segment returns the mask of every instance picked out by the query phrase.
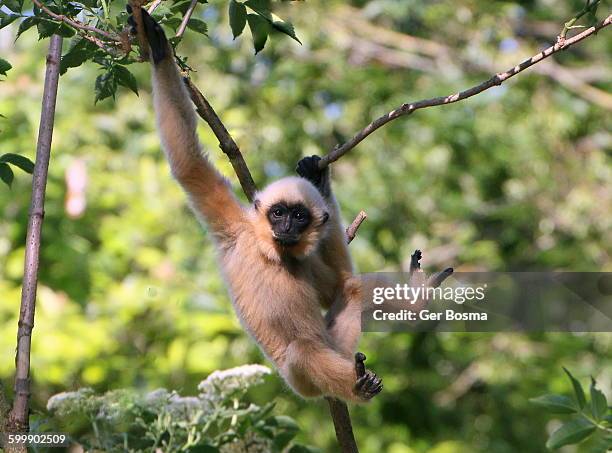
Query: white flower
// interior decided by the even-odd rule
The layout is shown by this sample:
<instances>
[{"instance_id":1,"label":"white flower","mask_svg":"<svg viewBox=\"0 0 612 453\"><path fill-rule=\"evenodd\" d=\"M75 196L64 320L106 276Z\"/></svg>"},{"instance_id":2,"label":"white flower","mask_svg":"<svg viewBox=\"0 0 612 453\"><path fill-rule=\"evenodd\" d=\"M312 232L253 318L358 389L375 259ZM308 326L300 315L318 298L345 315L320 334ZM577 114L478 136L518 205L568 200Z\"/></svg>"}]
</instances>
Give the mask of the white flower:
<instances>
[{"instance_id":1,"label":"white flower","mask_svg":"<svg viewBox=\"0 0 612 453\"><path fill-rule=\"evenodd\" d=\"M222 397L239 391L243 391L251 387L263 383L264 376L271 374L270 368L256 364L250 364L224 370L218 370L213 372L203 381L198 385L198 389L202 392L200 398L209 399L207 398Z\"/></svg>"}]
</instances>

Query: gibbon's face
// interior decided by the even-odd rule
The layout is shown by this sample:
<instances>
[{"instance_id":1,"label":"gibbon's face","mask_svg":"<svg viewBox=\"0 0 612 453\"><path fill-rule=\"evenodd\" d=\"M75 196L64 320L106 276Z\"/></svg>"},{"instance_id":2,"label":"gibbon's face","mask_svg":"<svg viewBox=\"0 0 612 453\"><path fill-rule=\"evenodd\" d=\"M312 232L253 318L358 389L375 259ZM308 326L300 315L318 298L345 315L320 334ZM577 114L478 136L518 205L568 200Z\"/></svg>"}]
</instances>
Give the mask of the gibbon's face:
<instances>
[{"instance_id":1,"label":"gibbon's face","mask_svg":"<svg viewBox=\"0 0 612 453\"><path fill-rule=\"evenodd\" d=\"M252 222L259 248L267 257L274 261L281 261L283 256L290 255L297 258L303 258L308 256L316 250L322 237L327 234L328 208L326 203L316 188L306 179L295 177L287 177L273 183L257 194L252 214Z\"/></svg>"},{"instance_id":2,"label":"gibbon's face","mask_svg":"<svg viewBox=\"0 0 612 453\"><path fill-rule=\"evenodd\" d=\"M271 206L268 210L267 217L271 225L273 238L278 243L283 246L292 246L298 244L300 239L301 234L305 231L312 221L312 216L309 210L301 203L295 204L289 204L282 201Z\"/></svg>"}]
</instances>

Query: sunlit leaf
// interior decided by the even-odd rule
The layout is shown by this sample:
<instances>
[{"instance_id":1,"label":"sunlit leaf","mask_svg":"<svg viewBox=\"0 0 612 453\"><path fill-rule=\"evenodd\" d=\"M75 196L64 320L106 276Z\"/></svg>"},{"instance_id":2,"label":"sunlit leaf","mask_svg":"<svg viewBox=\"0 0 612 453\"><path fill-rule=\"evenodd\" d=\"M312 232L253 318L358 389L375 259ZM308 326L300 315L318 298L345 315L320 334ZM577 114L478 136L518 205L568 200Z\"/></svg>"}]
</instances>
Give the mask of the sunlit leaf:
<instances>
[{"instance_id":1,"label":"sunlit leaf","mask_svg":"<svg viewBox=\"0 0 612 453\"><path fill-rule=\"evenodd\" d=\"M572 399L562 395L548 394L528 400L532 403L543 407L551 413L562 414L569 414L578 412L578 409Z\"/></svg>"},{"instance_id":2,"label":"sunlit leaf","mask_svg":"<svg viewBox=\"0 0 612 453\"><path fill-rule=\"evenodd\" d=\"M580 409L584 408L586 404L586 400L585 395L580 383L579 383L564 366L563 369L569 378L572 384L577 402Z\"/></svg>"},{"instance_id":3,"label":"sunlit leaf","mask_svg":"<svg viewBox=\"0 0 612 453\"><path fill-rule=\"evenodd\" d=\"M547 448L552 449L557 449L563 446L577 443L583 440L596 430L596 426L588 420L582 417L570 421L562 425L559 429L552 433L546 443Z\"/></svg>"},{"instance_id":4,"label":"sunlit leaf","mask_svg":"<svg viewBox=\"0 0 612 453\"><path fill-rule=\"evenodd\" d=\"M606 414L608 410L606 397L600 390L596 388L596 381L591 377L590 394L591 402L591 412L593 416L597 420L601 420Z\"/></svg>"}]
</instances>

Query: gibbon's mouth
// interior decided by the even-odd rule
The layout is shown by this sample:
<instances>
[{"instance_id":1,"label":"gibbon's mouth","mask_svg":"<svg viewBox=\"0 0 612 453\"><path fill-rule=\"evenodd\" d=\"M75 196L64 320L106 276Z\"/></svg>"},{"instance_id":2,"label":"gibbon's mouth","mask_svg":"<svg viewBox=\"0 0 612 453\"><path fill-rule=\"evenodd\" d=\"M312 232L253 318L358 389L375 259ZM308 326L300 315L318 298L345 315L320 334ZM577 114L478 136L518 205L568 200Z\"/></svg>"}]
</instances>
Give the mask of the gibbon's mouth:
<instances>
[{"instance_id":1,"label":"gibbon's mouth","mask_svg":"<svg viewBox=\"0 0 612 453\"><path fill-rule=\"evenodd\" d=\"M287 234L280 234L276 233L273 237L276 242L283 246L293 246L299 243L299 236L295 235Z\"/></svg>"}]
</instances>

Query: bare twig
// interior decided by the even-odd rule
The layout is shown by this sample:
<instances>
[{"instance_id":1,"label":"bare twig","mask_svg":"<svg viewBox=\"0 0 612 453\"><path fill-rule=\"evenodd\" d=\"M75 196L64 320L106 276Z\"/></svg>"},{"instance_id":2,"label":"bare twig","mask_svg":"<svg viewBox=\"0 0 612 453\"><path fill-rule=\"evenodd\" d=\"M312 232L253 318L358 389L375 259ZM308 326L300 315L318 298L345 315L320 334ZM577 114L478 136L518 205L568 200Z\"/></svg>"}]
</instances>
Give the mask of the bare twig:
<instances>
[{"instance_id":1,"label":"bare twig","mask_svg":"<svg viewBox=\"0 0 612 453\"><path fill-rule=\"evenodd\" d=\"M496 74L489 79L482 83L460 92L446 96L433 98L405 104L390 112L378 118L361 130L345 143L338 146L320 160L319 167L324 168L341 157L356 146L369 135L386 124L400 117L408 115L419 109L453 103L469 98L495 86L499 86L505 81L542 60L591 36L612 23L612 13L606 19L595 25L572 37L558 42L539 53L504 72Z\"/></svg>"},{"instance_id":2,"label":"bare twig","mask_svg":"<svg viewBox=\"0 0 612 453\"><path fill-rule=\"evenodd\" d=\"M32 181L32 196L27 231L22 294L17 339L15 390L15 398L8 422L7 430L13 432L28 431L30 384L29 380L31 339L34 321L42 225L44 214L44 203L56 104L62 43L62 37L54 34L50 39L46 68L42 105L35 164Z\"/></svg>"},{"instance_id":3,"label":"bare twig","mask_svg":"<svg viewBox=\"0 0 612 453\"><path fill-rule=\"evenodd\" d=\"M361 210L346 230L347 238L347 243L351 243L354 238L355 238L357 231L361 225L366 219L367 215L365 211Z\"/></svg>"},{"instance_id":4,"label":"bare twig","mask_svg":"<svg viewBox=\"0 0 612 453\"><path fill-rule=\"evenodd\" d=\"M176 37L182 37L186 29L188 23L195 9L198 0L191 0L191 2L182 20L178 30L176 34Z\"/></svg>"},{"instance_id":5,"label":"bare twig","mask_svg":"<svg viewBox=\"0 0 612 453\"><path fill-rule=\"evenodd\" d=\"M188 77L184 77L184 82L188 90L192 100L196 107L198 114L206 121L218 140L220 148L227 156L240 182L242 188L249 201L252 201L256 190L256 186L238 146L231 136L210 104L201 92Z\"/></svg>"},{"instance_id":6,"label":"bare twig","mask_svg":"<svg viewBox=\"0 0 612 453\"><path fill-rule=\"evenodd\" d=\"M119 41L118 37L112 34L89 25L84 24L80 22L70 18L67 16L55 13L48 8L41 2L38 0L32 0L34 4L48 15L54 19L65 23L76 29L95 33L108 39L114 41Z\"/></svg>"}]
</instances>

